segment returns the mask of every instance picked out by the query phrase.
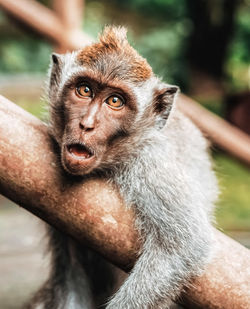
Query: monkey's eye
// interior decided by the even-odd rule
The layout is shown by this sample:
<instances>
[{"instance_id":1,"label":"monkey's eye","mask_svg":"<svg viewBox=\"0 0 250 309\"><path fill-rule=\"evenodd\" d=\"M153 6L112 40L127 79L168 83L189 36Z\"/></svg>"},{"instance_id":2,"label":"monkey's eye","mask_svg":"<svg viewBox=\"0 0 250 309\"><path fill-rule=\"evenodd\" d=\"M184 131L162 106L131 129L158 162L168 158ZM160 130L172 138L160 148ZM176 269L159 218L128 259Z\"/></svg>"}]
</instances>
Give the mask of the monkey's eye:
<instances>
[{"instance_id":1,"label":"monkey's eye","mask_svg":"<svg viewBox=\"0 0 250 309\"><path fill-rule=\"evenodd\" d=\"M92 97L92 91L89 86L85 84L82 84L78 86L77 85L76 90L77 94L81 96L82 97Z\"/></svg>"},{"instance_id":2,"label":"monkey's eye","mask_svg":"<svg viewBox=\"0 0 250 309\"><path fill-rule=\"evenodd\" d=\"M111 96L104 102L107 104L112 108L115 109L119 109L123 107L124 105L124 100L121 98L115 95Z\"/></svg>"}]
</instances>

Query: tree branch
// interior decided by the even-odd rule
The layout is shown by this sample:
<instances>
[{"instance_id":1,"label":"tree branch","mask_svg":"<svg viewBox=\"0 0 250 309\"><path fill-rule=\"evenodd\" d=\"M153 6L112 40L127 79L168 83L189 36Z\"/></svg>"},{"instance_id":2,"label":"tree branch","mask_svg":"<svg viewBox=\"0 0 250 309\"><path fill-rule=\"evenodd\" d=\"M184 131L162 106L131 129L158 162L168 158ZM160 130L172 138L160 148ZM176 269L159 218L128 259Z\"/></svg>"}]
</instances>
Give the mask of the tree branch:
<instances>
[{"instance_id":1,"label":"tree branch","mask_svg":"<svg viewBox=\"0 0 250 309\"><path fill-rule=\"evenodd\" d=\"M86 45L91 43L93 39L85 33L80 30L69 31L72 29L66 29L63 22L60 19L54 12L38 2L33 0L20 0L16 1L8 0L0 0L0 7L1 7L16 18L20 20L47 38L59 45L63 45L70 51L84 47Z\"/></svg>"},{"instance_id":2,"label":"tree branch","mask_svg":"<svg viewBox=\"0 0 250 309\"><path fill-rule=\"evenodd\" d=\"M100 253L109 260L124 270L129 271L136 259L139 246L138 236L133 227L134 221L132 211L127 209L115 189L101 179L89 179L83 182L80 178L76 180L64 175L54 151L54 146L48 135L46 125L36 118L1 96L0 97L0 193L17 203L45 221L53 225L64 232L69 234L82 243L88 244L92 248ZM188 308L237 309L250 308L250 254L248 250L216 230L215 255L213 261L207 268L203 276L193 280L193 286L183 295L185 304Z\"/></svg>"},{"instance_id":3,"label":"tree branch","mask_svg":"<svg viewBox=\"0 0 250 309\"><path fill-rule=\"evenodd\" d=\"M53 8L55 13L60 20L64 31L67 37L75 39L75 42L78 42L79 45L79 34L82 35L81 26L83 21L84 11L84 0L53 0ZM59 53L64 53L68 51L69 47L63 44L63 41L56 45L55 51ZM86 41L86 44L92 41L89 36L89 41ZM80 41L81 44L85 41Z\"/></svg>"},{"instance_id":4,"label":"tree branch","mask_svg":"<svg viewBox=\"0 0 250 309\"><path fill-rule=\"evenodd\" d=\"M197 125L206 137L207 137L215 144L225 150L234 157L239 159L250 167L250 136L235 126L234 126L220 117L207 110L199 104L190 98L184 95L179 95L178 105L179 109Z\"/></svg>"}]
</instances>

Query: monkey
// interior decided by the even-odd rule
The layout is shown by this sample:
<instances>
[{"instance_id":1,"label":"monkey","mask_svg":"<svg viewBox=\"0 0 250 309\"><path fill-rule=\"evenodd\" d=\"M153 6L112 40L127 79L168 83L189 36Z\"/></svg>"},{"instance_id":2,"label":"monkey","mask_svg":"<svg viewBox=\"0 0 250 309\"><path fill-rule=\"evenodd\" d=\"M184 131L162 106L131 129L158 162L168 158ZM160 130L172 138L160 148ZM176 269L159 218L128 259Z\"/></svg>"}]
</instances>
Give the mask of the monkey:
<instances>
[{"instance_id":1,"label":"monkey","mask_svg":"<svg viewBox=\"0 0 250 309\"><path fill-rule=\"evenodd\" d=\"M62 167L70 177L87 177L91 175L100 175L117 189L128 207L133 209L135 216L135 227L139 233L142 244L137 260L132 270L121 286L103 305L107 309L165 309L170 307L180 294L190 283L192 278L201 274L212 256L213 229L213 209L218 194L217 183L209 154L207 141L197 127L176 108L176 98L179 92L179 88L164 82L154 74L150 65L127 41L126 28L118 26L106 26L96 42L81 49L64 55L52 54L52 63L48 91L50 115L49 126L51 134L57 143ZM50 244L53 251L52 259L53 263L51 275L44 287L38 292L31 308L48 309L62 309L95 308L97 305L94 299L97 294L88 286L89 274L96 266L90 262L95 255L92 251L82 247L66 236L52 229ZM108 287L113 285L115 279L106 275L103 286ZM103 272L111 273L113 268L103 262Z\"/></svg>"}]
</instances>

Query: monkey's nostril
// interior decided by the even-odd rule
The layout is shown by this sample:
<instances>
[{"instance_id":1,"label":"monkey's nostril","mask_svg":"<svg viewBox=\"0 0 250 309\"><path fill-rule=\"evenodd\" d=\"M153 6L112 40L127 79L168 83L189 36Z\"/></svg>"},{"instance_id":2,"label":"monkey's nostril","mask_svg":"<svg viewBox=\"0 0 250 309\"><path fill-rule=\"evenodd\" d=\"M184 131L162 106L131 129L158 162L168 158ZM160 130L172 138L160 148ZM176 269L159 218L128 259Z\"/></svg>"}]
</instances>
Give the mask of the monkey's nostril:
<instances>
[{"instance_id":1,"label":"monkey's nostril","mask_svg":"<svg viewBox=\"0 0 250 309\"><path fill-rule=\"evenodd\" d=\"M86 132L91 131L95 128L86 128L85 130Z\"/></svg>"}]
</instances>

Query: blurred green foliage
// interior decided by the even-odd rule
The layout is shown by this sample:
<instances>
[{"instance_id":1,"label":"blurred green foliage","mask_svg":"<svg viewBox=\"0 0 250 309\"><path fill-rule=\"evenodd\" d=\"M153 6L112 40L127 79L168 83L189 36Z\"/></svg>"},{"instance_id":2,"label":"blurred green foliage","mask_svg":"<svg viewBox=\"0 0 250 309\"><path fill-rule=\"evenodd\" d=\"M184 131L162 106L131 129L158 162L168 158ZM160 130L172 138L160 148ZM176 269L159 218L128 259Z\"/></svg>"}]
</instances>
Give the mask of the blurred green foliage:
<instances>
[{"instance_id":1,"label":"blurred green foliage","mask_svg":"<svg viewBox=\"0 0 250 309\"><path fill-rule=\"evenodd\" d=\"M216 215L218 226L227 229L249 230L250 228L250 173L248 169L243 165L237 161L225 155L225 154L214 154L215 168L217 172L221 193L217 206Z\"/></svg>"},{"instance_id":2,"label":"blurred green foliage","mask_svg":"<svg viewBox=\"0 0 250 309\"><path fill-rule=\"evenodd\" d=\"M229 48L228 59L226 65L226 69L228 82L231 87L236 90L242 90L246 88L250 89L250 25L250 0L245 1L245 5L243 5L238 9L236 17L236 24L235 31L232 42Z\"/></svg>"},{"instance_id":3,"label":"blurred green foliage","mask_svg":"<svg viewBox=\"0 0 250 309\"><path fill-rule=\"evenodd\" d=\"M49 55L52 49L50 45L42 40L36 35L33 33L27 33L23 31L19 24L15 24L7 19L1 10L0 13L0 73L7 73L14 74L26 72L46 72L49 62Z\"/></svg>"},{"instance_id":4,"label":"blurred green foliage","mask_svg":"<svg viewBox=\"0 0 250 309\"><path fill-rule=\"evenodd\" d=\"M25 39L27 40L9 41L5 42L5 44L2 44L0 58L1 56L0 67L0 72L6 72L15 74L21 72L38 72L42 71L43 72L47 70L48 66L48 56L50 52L51 48L43 43L30 39ZM21 44L22 48L19 48Z\"/></svg>"},{"instance_id":5,"label":"blurred green foliage","mask_svg":"<svg viewBox=\"0 0 250 309\"><path fill-rule=\"evenodd\" d=\"M41 100L34 101L34 97L33 99L29 99L26 97L20 97L15 100L15 103L21 107L35 116L39 118L43 121L46 121L47 119L47 104L45 101Z\"/></svg>"}]
</instances>

